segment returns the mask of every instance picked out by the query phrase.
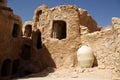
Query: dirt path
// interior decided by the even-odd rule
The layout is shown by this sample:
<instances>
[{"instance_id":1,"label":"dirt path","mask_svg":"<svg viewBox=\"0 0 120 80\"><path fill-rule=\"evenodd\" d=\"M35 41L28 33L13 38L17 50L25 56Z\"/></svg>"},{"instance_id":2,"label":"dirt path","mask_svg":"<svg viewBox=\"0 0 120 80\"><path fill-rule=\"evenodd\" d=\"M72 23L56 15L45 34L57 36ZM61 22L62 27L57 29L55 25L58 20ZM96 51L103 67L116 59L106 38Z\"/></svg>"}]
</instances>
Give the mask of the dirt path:
<instances>
[{"instance_id":1,"label":"dirt path","mask_svg":"<svg viewBox=\"0 0 120 80\"><path fill-rule=\"evenodd\" d=\"M49 68L45 70L44 71L37 74L33 74L26 77L27 78L17 79L20 80L49 80L47 79L52 80L57 80L55 79L60 80L69 80L71 79L74 80L72 79L77 80L112 80L112 74L110 70L106 69L91 68L87 69L73 68L66 69L68 68L65 69L65 68L54 69L54 70L50 68Z\"/></svg>"}]
</instances>

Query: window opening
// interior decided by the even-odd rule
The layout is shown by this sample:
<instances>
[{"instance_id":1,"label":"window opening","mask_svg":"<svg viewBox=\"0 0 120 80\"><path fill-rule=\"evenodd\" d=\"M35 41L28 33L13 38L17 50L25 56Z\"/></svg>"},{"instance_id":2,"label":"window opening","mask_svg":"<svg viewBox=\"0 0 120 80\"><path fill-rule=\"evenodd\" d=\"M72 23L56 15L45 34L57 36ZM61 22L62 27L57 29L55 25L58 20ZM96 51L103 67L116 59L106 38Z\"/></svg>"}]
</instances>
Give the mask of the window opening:
<instances>
[{"instance_id":1,"label":"window opening","mask_svg":"<svg viewBox=\"0 0 120 80\"><path fill-rule=\"evenodd\" d=\"M53 24L51 37L54 38L61 40L62 39L66 38L66 34L67 36L66 31L66 22L61 20L56 20L58 21L53 21Z\"/></svg>"}]
</instances>

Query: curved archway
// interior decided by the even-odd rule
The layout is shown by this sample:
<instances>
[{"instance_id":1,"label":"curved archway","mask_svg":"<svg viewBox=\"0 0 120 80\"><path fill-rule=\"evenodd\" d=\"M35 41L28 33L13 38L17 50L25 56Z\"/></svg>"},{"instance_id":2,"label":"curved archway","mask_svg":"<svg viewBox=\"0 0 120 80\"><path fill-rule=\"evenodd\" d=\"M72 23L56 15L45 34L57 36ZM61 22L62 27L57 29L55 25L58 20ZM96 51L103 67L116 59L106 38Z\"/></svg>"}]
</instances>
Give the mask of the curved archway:
<instances>
[{"instance_id":1,"label":"curved archway","mask_svg":"<svg viewBox=\"0 0 120 80\"><path fill-rule=\"evenodd\" d=\"M7 60L4 60L2 65L1 72L1 76L5 77L3 76L9 76L10 75L11 65L11 60L9 59L5 59Z\"/></svg>"}]
</instances>

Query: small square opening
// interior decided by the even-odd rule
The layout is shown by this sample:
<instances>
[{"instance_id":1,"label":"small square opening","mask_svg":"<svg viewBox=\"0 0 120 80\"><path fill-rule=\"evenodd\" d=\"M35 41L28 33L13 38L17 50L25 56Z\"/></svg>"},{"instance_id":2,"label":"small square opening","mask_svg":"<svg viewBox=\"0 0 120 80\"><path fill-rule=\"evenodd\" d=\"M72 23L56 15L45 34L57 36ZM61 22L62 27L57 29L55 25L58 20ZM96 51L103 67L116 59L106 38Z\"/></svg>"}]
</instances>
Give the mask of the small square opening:
<instances>
[{"instance_id":1,"label":"small square opening","mask_svg":"<svg viewBox=\"0 0 120 80\"><path fill-rule=\"evenodd\" d=\"M66 38L66 34L67 36L66 31L66 22L61 20L55 20L57 21L53 21L52 31L51 36L51 38L55 38L60 40Z\"/></svg>"}]
</instances>

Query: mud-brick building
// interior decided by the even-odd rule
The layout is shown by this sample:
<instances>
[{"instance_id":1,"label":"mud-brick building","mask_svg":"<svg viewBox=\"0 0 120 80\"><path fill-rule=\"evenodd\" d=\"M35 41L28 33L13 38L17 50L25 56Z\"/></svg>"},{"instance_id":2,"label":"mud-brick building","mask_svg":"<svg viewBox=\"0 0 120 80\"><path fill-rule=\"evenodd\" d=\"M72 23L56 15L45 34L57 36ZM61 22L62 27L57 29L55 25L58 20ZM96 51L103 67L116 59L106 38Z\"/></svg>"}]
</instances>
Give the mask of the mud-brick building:
<instances>
[{"instance_id":1,"label":"mud-brick building","mask_svg":"<svg viewBox=\"0 0 120 80\"><path fill-rule=\"evenodd\" d=\"M81 44L85 44L92 48L95 57L94 64L93 66L97 66L98 68L107 69L111 71L115 75L119 77L120 71L120 47L119 49L120 41L120 19L118 18L113 18L112 21L112 26L107 28L98 28L96 23L94 19L90 16L86 10L75 7L77 6L67 5L57 6L53 8L49 8L45 5L38 7L35 11L32 21L28 21L23 25L22 26L21 20L19 16L14 15L13 10L7 7L7 0L0 0L0 77L8 76L13 75L17 73L20 76L28 75L28 74L36 72L40 72L48 67L57 68L62 67L67 68L71 67L76 66L78 61L77 58L77 52Z\"/></svg>"},{"instance_id":2,"label":"mud-brick building","mask_svg":"<svg viewBox=\"0 0 120 80\"><path fill-rule=\"evenodd\" d=\"M8 76L12 74L15 74L16 73L19 66L19 62L20 58L19 56L21 52L21 42L22 37L21 33L22 35L21 31L22 25L21 18L18 16L14 15L13 10L11 8L7 7L7 0L0 0L0 76Z\"/></svg>"},{"instance_id":3,"label":"mud-brick building","mask_svg":"<svg viewBox=\"0 0 120 80\"><path fill-rule=\"evenodd\" d=\"M120 19L118 18L112 18L112 26L105 28L99 28L98 29L97 24L94 19L90 16L86 10L78 8L75 6L70 5L66 5L58 6L53 8L49 8L45 5L42 5L36 9L33 17L33 21L31 22L32 34L31 32L32 46L32 53L31 60L34 65L38 66L38 68L44 69L47 67L71 67L77 65L77 51L79 47L81 44L85 44L91 47L94 53L95 58L93 67L94 66L96 66L99 68L106 69L110 70L112 74L118 76L119 78L120 70L120 62L119 64L120 56L119 40L120 26Z\"/></svg>"},{"instance_id":4,"label":"mud-brick building","mask_svg":"<svg viewBox=\"0 0 120 80\"><path fill-rule=\"evenodd\" d=\"M32 48L31 61L33 65L39 66L40 69L44 69L47 67L68 67L75 66L77 63L77 57L76 53L81 43L81 39L80 38L81 34L83 34L90 33L95 31L99 31L99 28L97 28L97 24L87 12L86 10L77 8L76 6L68 5L58 6L54 8L49 8L45 5L42 5L35 10L35 13L33 17L33 21L29 22L31 21L26 22L23 26L23 33L24 37L28 38L28 39L32 40Z\"/></svg>"},{"instance_id":5,"label":"mud-brick building","mask_svg":"<svg viewBox=\"0 0 120 80\"><path fill-rule=\"evenodd\" d=\"M86 10L78 8L75 6L70 5L66 5L58 6L53 8L49 8L45 5L42 5L36 9L33 17L33 21L27 22L24 24L23 29L23 33L24 37L30 40L32 42L30 43L32 46L32 53L30 58L31 60L31 68L33 68L39 71L40 70L42 70L48 67L58 67L56 68L63 67L69 67L76 66L78 61L77 60L77 51L79 47L81 44L85 44L91 47L93 50L95 58L93 67L94 66L96 66L99 68L107 69L111 71L113 75L111 76L117 75L118 77L119 73L119 65L120 63L118 62L120 58L118 57L120 53L119 54L119 50L120 48L118 48L119 42L119 36L118 38L119 32L119 18L113 18L112 21L112 26L105 28L101 28L97 27L97 24L94 19L90 16Z\"/></svg>"}]
</instances>

